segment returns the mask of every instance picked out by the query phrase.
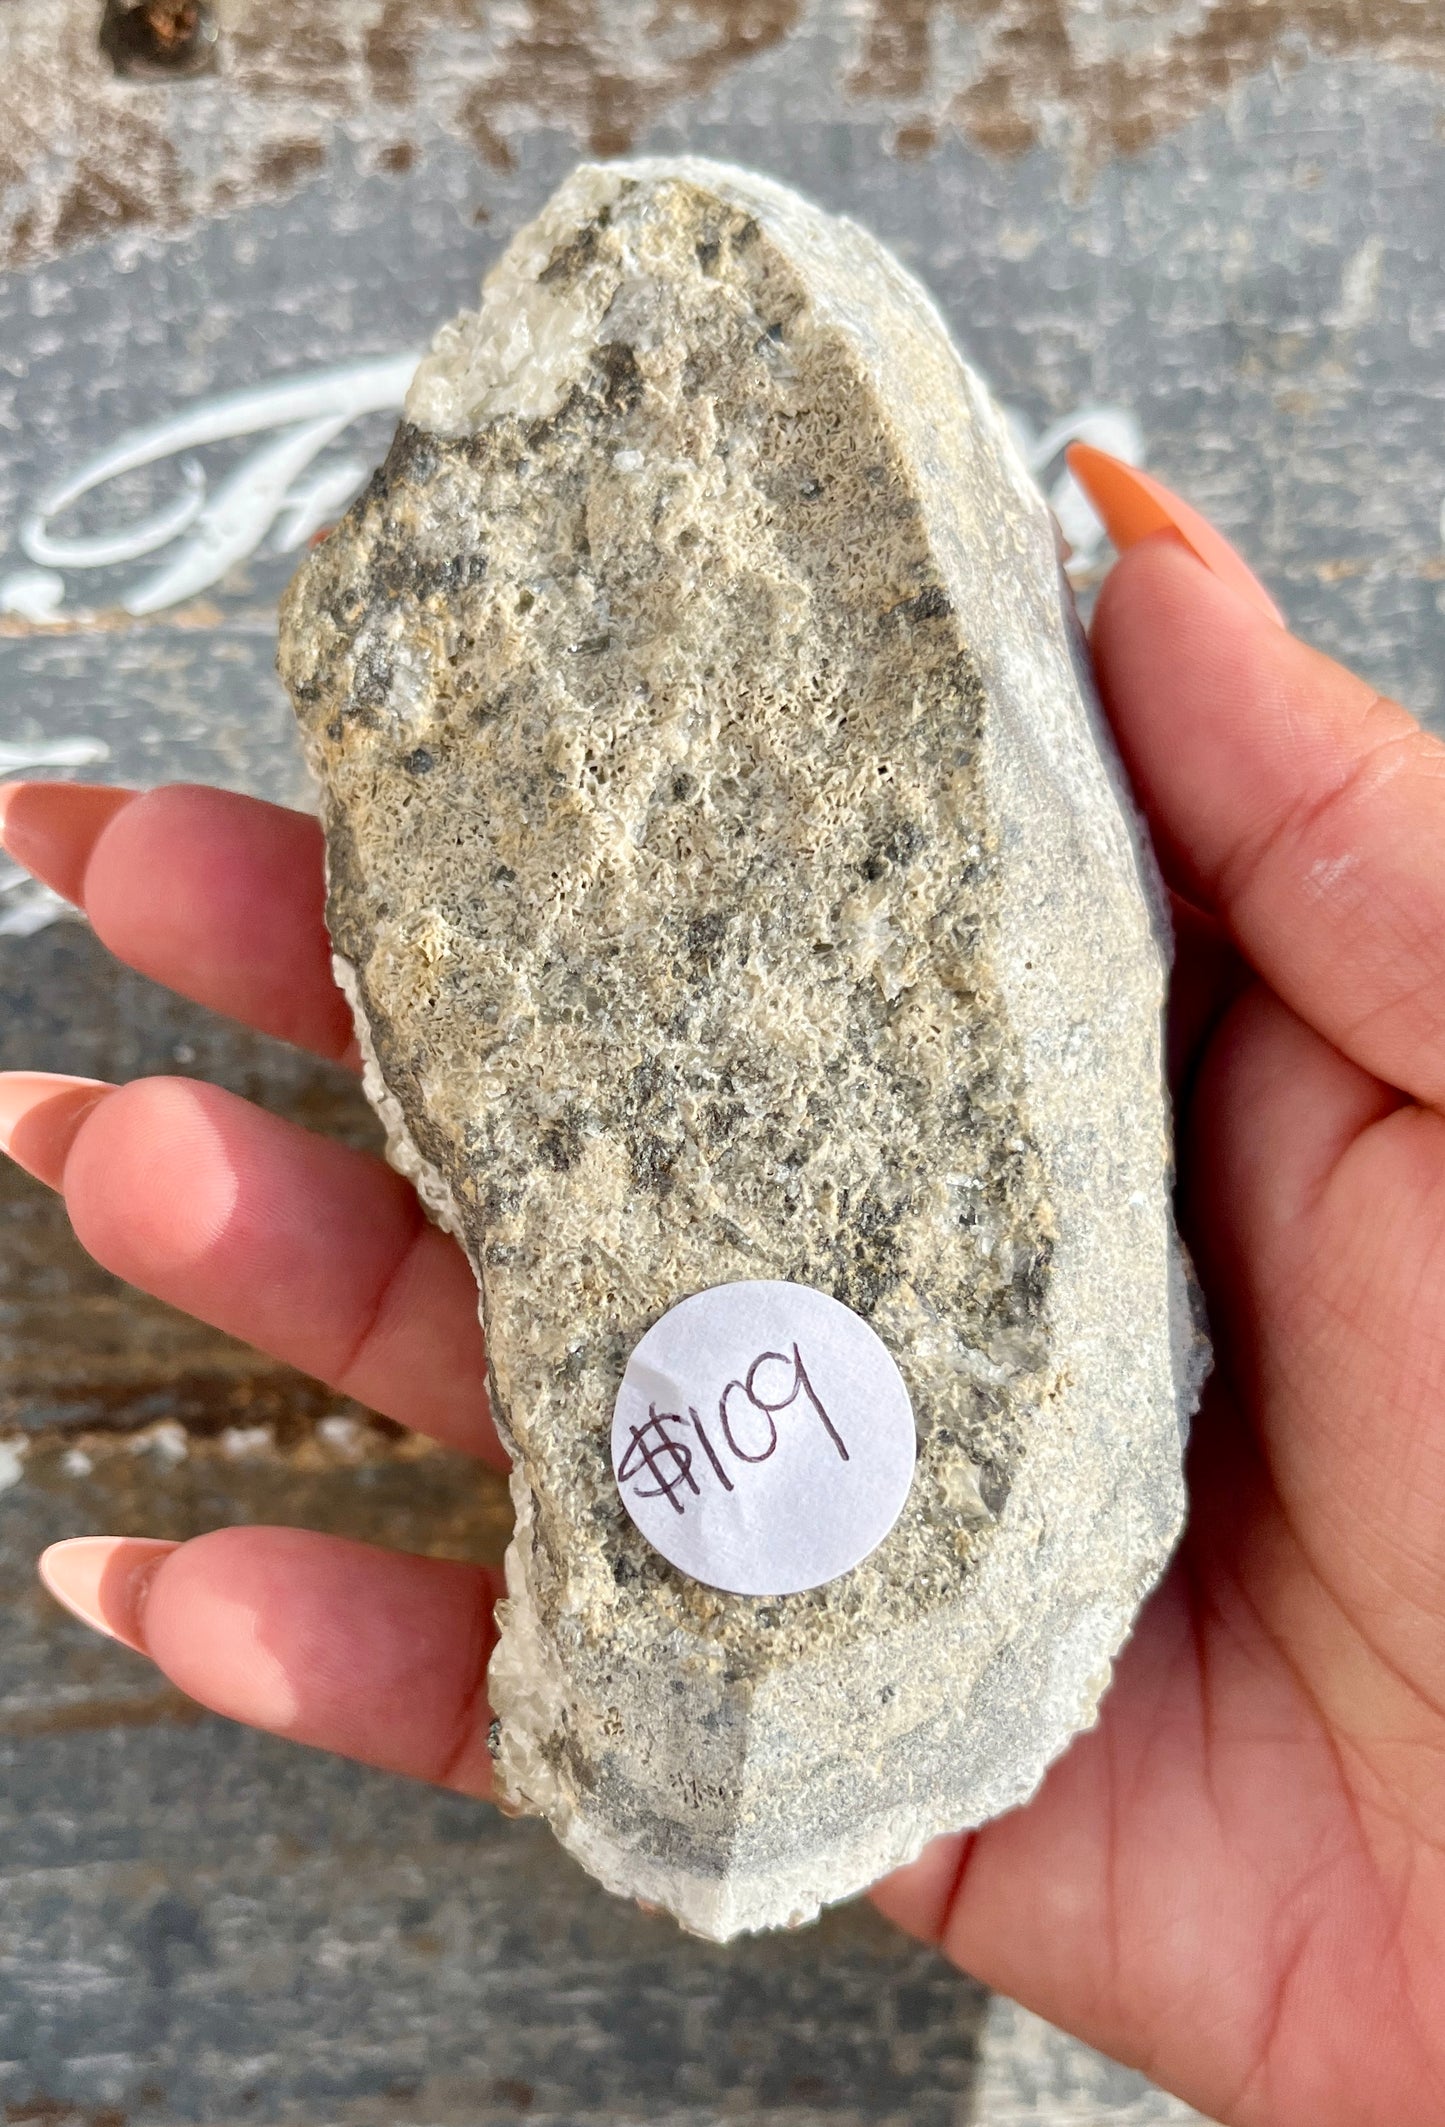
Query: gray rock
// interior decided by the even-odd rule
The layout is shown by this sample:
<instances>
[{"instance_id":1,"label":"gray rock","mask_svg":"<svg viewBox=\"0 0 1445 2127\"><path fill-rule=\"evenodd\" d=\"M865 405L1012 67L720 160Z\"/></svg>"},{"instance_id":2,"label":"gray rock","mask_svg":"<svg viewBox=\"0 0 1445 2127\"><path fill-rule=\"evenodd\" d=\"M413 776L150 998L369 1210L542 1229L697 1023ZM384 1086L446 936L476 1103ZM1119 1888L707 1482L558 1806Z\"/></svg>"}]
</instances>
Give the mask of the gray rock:
<instances>
[{"instance_id":1,"label":"gray rock","mask_svg":"<svg viewBox=\"0 0 1445 2127\"><path fill-rule=\"evenodd\" d=\"M1171 1215L1169 1114L1160 1055L1168 928L1151 862L1100 718L1047 510L1016 460L1002 419L914 282L869 237L762 178L692 160L583 167L510 247L471 314L438 334L384 468L287 593L281 661L324 794L333 938L394 1160L467 1250L480 1284L497 1421L513 1453L517 1526L491 1679L500 1795L541 1814L599 1879L714 1937L806 1919L916 1854L928 1838L1018 1805L1096 1708L1114 1657L1181 1526L1181 1442L1204 1352ZM732 1595L682 1575L648 1546L625 1512L608 1455L613 1402L632 1347L684 1295L740 1279L787 1279L832 1293L872 1324L905 1377L918 1427L918 1469L900 1518L870 1557L828 1585L773 1599Z\"/></svg>"}]
</instances>

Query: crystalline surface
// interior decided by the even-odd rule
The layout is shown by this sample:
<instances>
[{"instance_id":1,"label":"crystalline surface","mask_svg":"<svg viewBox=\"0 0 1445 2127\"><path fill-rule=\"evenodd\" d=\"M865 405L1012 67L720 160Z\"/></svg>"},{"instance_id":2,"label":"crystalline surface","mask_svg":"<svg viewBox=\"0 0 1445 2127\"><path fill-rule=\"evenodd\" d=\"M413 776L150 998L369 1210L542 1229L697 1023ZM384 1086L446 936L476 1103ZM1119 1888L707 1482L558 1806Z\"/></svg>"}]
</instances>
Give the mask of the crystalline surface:
<instances>
[{"instance_id":1,"label":"crystalline surface","mask_svg":"<svg viewBox=\"0 0 1445 2127\"><path fill-rule=\"evenodd\" d=\"M1095 1708L1115 1653L1179 1531L1181 1429L1196 1396L1201 1352L1172 1221L1159 1025L1168 946L1152 871L1095 706L1046 509L1014 458L1002 420L909 277L862 232L743 172L686 160L579 169L422 364L388 462L287 594L282 661L325 798L332 932L395 1160L462 1242L479 1276L498 1423L514 1452L518 1520L492 1683L501 1794L545 1816L602 1881L717 1937L806 1917L914 1854L928 1837L1016 1805ZM731 1595L689 1579L651 1550L624 1512L608 1454L613 1399L633 1345L681 1297L740 1279L789 1279L835 1294L875 1328L905 1376L918 1426L918 1468L903 1514L872 1556L823 1588L775 1599Z\"/></svg>"}]
</instances>

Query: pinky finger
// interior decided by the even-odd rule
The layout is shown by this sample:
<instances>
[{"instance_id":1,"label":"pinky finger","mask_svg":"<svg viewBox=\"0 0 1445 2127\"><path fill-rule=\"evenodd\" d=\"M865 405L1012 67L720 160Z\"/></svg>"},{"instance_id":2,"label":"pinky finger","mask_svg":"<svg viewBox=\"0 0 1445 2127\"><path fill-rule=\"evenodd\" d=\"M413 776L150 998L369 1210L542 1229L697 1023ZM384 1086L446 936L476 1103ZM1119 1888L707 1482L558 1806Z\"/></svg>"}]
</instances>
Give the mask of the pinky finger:
<instances>
[{"instance_id":1,"label":"pinky finger","mask_svg":"<svg viewBox=\"0 0 1445 2127\"><path fill-rule=\"evenodd\" d=\"M147 1655L174 1685L205 1707L245 1724L392 1771L483 1797L491 1790L485 1675L495 1637L493 1614L501 1579L484 1568L377 1549L350 1540L284 1527L234 1527L178 1545L111 1537L82 1537L52 1546L41 1559L41 1576L54 1595L85 1622Z\"/></svg>"}]
</instances>

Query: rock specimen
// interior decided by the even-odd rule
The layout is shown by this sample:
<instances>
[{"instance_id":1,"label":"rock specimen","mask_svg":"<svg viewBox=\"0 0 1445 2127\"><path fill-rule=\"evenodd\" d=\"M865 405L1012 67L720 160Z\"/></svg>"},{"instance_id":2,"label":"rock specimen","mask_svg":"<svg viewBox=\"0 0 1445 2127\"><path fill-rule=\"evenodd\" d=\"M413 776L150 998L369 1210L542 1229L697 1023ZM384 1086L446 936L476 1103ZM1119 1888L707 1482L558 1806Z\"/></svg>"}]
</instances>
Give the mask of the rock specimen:
<instances>
[{"instance_id":1,"label":"rock specimen","mask_svg":"<svg viewBox=\"0 0 1445 2127\"><path fill-rule=\"evenodd\" d=\"M1181 1525L1181 1432L1197 1391L1201 1349L1173 1224L1160 1016L1169 947L1153 871L1096 705L1047 510L923 293L872 239L759 177L691 160L580 168L496 266L479 312L445 326L418 372L390 456L287 594L281 660L324 796L332 935L394 1160L468 1252L480 1284L497 1422L513 1454L517 1526L491 1679L500 1796L542 1814L595 1875L713 1937L805 1919L915 1854L928 1838L1019 1804L1096 1707L1116 1652ZM704 1585L653 1550L627 1513L608 1447L620 1382L637 1342L681 1299L735 1281L791 1281L839 1299L881 1337L912 1401L917 1462L901 1513L872 1553L827 1584L771 1598Z\"/></svg>"}]
</instances>

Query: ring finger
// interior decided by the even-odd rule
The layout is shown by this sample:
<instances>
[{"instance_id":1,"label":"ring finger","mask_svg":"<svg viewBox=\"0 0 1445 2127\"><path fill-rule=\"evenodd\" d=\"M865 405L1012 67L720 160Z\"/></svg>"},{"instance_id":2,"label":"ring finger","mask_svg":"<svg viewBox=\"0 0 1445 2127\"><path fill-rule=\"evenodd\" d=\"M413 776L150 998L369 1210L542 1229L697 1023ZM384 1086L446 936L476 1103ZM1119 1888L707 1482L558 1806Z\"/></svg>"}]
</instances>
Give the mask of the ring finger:
<instances>
[{"instance_id":1,"label":"ring finger","mask_svg":"<svg viewBox=\"0 0 1445 2127\"><path fill-rule=\"evenodd\" d=\"M392 1552L336 1537L277 1526L223 1529L179 1545L121 1538L83 1537L51 1546L40 1569L53 1593L85 1622L147 1655L176 1686L203 1705L232 1719L376 1766L480 1796L491 1788L485 1677L496 1630L493 1618L500 1577L486 1568Z\"/></svg>"}]
</instances>

